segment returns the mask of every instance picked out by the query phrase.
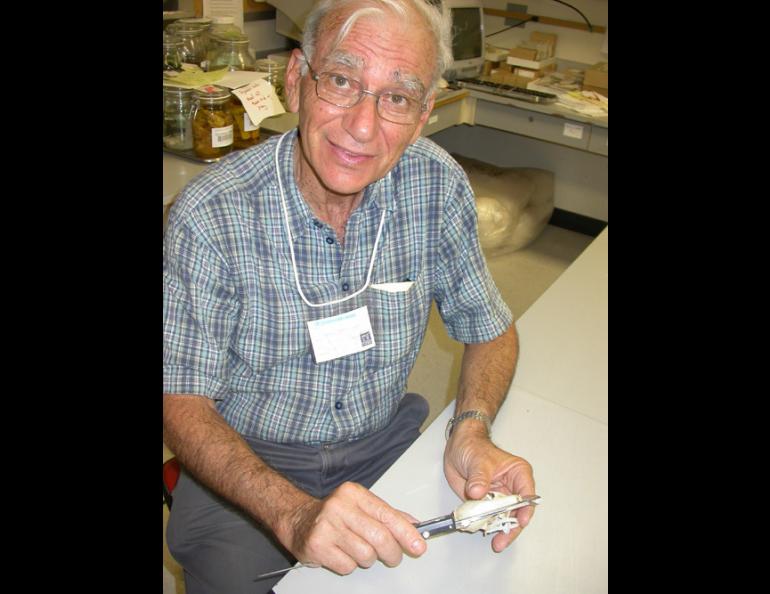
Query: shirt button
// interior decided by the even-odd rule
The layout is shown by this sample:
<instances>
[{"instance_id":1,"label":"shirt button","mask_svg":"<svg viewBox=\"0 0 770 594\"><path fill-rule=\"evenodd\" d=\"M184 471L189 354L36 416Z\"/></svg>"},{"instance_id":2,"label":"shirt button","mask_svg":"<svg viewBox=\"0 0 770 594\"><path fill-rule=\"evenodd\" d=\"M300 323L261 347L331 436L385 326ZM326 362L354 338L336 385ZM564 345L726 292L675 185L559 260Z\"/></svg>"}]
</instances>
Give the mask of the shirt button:
<instances>
[{"instance_id":1,"label":"shirt button","mask_svg":"<svg viewBox=\"0 0 770 594\"><path fill-rule=\"evenodd\" d=\"M348 291L349 289L350 288L348 283L346 282L342 284L342 287L343 291Z\"/></svg>"},{"instance_id":2,"label":"shirt button","mask_svg":"<svg viewBox=\"0 0 770 594\"><path fill-rule=\"evenodd\" d=\"M330 245L334 243L334 239L331 237L326 237L325 241Z\"/></svg>"},{"instance_id":3,"label":"shirt button","mask_svg":"<svg viewBox=\"0 0 770 594\"><path fill-rule=\"evenodd\" d=\"M335 408L338 410L340 410L343 406L342 402L338 401L335 404Z\"/></svg>"},{"instance_id":4,"label":"shirt button","mask_svg":"<svg viewBox=\"0 0 770 594\"><path fill-rule=\"evenodd\" d=\"M315 227L319 229L323 227L323 225L320 221L316 220L314 220L313 223Z\"/></svg>"}]
</instances>

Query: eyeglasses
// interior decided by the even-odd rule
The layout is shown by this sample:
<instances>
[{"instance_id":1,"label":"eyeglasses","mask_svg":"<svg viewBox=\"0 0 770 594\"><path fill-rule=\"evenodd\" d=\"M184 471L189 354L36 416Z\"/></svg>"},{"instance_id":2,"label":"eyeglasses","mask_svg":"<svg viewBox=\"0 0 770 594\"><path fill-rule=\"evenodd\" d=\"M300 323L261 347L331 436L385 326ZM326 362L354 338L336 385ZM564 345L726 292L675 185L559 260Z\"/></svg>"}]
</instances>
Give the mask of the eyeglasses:
<instances>
[{"instance_id":1,"label":"eyeglasses","mask_svg":"<svg viewBox=\"0 0 770 594\"><path fill-rule=\"evenodd\" d=\"M305 60L310 70L311 77L316 83L316 93L319 98L333 105L343 108L350 108L359 103L365 94L375 96L379 116L390 122L400 124L414 124L419 120L420 114L427 109L427 105L405 94L392 91L379 94L364 89L361 82L338 73L332 72L325 72L318 74L310 67L309 60Z\"/></svg>"}]
</instances>

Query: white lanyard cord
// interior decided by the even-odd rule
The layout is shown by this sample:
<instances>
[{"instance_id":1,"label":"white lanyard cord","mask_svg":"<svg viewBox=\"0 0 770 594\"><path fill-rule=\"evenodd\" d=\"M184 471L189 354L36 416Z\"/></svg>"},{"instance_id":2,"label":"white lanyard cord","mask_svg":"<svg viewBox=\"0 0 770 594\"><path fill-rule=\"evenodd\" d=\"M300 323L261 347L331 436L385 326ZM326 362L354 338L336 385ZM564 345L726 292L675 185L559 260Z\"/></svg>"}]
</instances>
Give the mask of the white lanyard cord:
<instances>
[{"instance_id":1,"label":"white lanyard cord","mask_svg":"<svg viewBox=\"0 0 770 594\"><path fill-rule=\"evenodd\" d=\"M276 173L284 217L284 221L289 241L289 246L293 271L297 288L300 296L305 303L311 307L320 307L343 302L355 297L367 289L370 283L376 254L387 210L383 210L374 245L365 283L361 289L346 297L336 300L324 303L313 303L309 301L301 289L293 246L293 240L289 224L288 211L286 206L278 158L279 150L284 138L292 131L290 130L282 135L277 142L274 157Z\"/></svg>"}]
</instances>

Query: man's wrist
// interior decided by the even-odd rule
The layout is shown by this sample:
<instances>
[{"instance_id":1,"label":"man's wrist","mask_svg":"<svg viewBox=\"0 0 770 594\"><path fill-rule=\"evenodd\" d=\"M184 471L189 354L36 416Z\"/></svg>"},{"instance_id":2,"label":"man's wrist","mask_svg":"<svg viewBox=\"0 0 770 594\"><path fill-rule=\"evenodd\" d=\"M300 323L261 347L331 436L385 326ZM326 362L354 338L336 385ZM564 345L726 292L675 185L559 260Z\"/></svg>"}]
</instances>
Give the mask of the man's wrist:
<instances>
[{"instance_id":1,"label":"man's wrist","mask_svg":"<svg viewBox=\"0 0 770 594\"><path fill-rule=\"evenodd\" d=\"M486 430L487 437L491 434L491 420L487 415L480 411L476 410L468 410L453 417L448 421L445 432L446 439L449 440L453 432L460 423L471 419L482 422Z\"/></svg>"}]
</instances>

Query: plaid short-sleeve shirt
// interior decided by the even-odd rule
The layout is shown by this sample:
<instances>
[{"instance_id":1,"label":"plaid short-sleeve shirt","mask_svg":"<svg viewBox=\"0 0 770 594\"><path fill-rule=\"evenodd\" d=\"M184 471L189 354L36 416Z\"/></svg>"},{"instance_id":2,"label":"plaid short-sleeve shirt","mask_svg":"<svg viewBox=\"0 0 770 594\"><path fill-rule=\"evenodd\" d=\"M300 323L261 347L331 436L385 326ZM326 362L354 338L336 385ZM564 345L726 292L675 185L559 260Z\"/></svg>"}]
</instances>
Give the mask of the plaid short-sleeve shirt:
<instances>
[{"instance_id":1,"label":"plaid short-sleeve shirt","mask_svg":"<svg viewBox=\"0 0 770 594\"><path fill-rule=\"evenodd\" d=\"M293 156L297 131L285 134L276 156L278 137L231 155L207 169L188 184L172 207L164 240L164 393L198 394L214 399L219 412L238 433L274 442L316 445L360 438L385 426L394 414L424 337L433 299L452 338L468 343L489 341L506 331L513 318L492 280L479 247L475 201L465 173L445 151L428 139L419 138L385 177L369 186L347 224L344 247L338 243L332 228L315 217L294 183ZM374 348L327 362L315 363L306 322L349 311L367 305L376 344ZM413 281L408 291L390 292L371 287L344 303L313 308L305 304L297 291L277 176L281 175L300 285L310 303L326 303L352 294L364 286L382 212L386 213L372 274L371 284Z\"/></svg>"}]
</instances>

